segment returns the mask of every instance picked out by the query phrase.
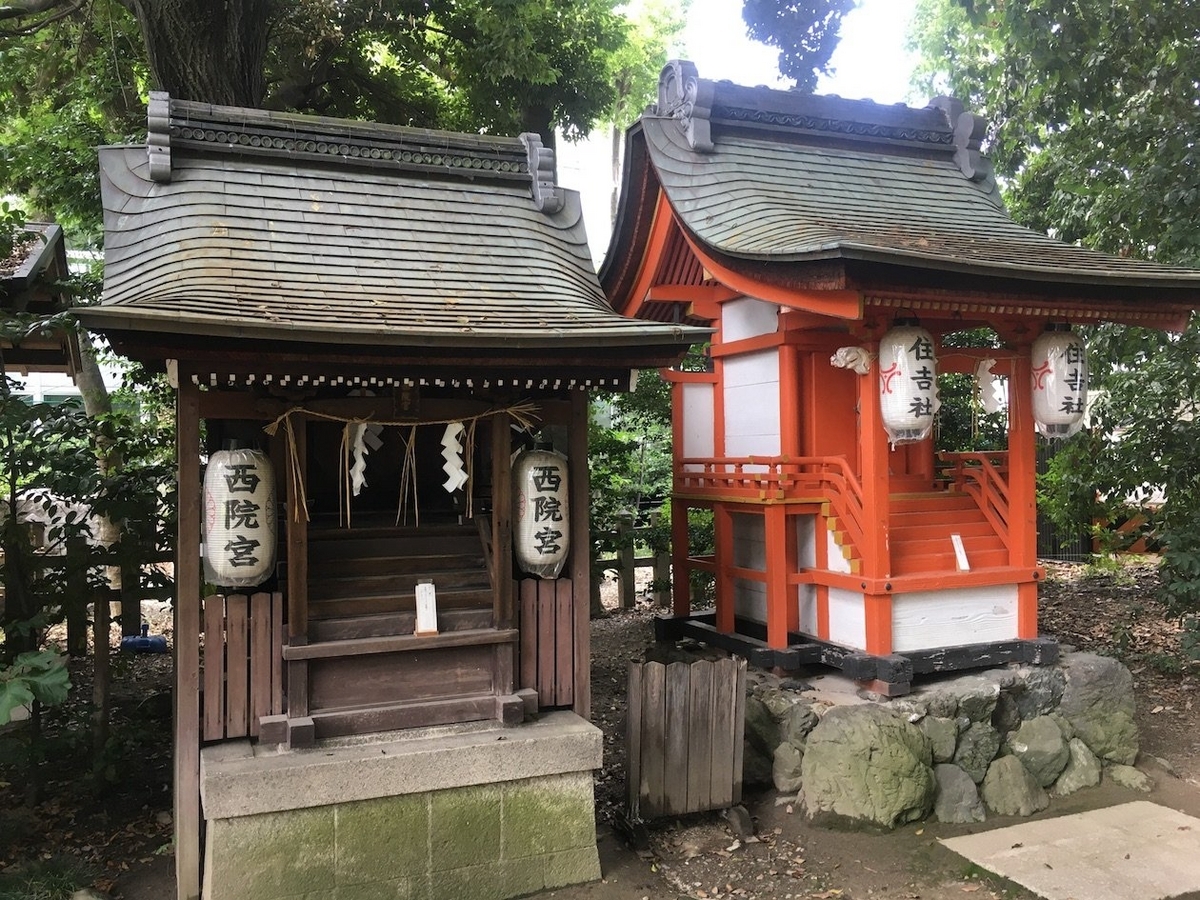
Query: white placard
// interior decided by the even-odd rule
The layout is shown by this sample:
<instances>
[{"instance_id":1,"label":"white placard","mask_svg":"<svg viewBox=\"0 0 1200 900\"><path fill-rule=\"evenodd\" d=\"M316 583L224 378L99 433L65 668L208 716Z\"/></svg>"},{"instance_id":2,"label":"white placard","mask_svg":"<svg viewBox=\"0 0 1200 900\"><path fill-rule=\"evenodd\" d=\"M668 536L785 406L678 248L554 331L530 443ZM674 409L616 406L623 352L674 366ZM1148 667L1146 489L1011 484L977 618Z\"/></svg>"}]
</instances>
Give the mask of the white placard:
<instances>
[{"instance_id":1,"label":"white placard","mask_svg":"<svg viewBox=\"0 0 1200 900\"><path fill-rule=\"evenodd\" d=\"M955 533L950 535L956 558L958 571L970 571L970 566L961 535Z\"/></svg>"},{"instance_id":2,"label":"white placard","mask_svg":"<svg viewBox=\"0 0 1200 900\"><path fill-rule=\"evenodd\" d=\"M434 635L438 634L437 621L436 596L435 587L431 580L423 580L416 585L416 623L414 633L418 635Z\"/></svg>"}]
</instances>

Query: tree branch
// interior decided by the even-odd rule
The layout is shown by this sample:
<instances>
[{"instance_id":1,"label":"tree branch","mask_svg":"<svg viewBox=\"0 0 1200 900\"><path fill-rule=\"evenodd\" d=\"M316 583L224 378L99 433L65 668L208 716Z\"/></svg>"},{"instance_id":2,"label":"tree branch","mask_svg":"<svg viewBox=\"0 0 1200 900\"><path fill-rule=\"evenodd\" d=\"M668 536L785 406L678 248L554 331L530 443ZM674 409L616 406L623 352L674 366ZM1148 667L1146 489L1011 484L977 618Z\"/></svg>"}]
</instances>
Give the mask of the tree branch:
<instances>
[{"instance_id":1,"label":"tree branch","mask_svg":"<svg viewBox=\"0 0 1200 900\"><path fill-rule=\"evenodd\" d=\"M0 20L16 19L48 11L55 10L52 14L36 22L10 29L0 29L0 37L18 37L33 34L53 23L69 16L81 9L90 0L28 0L15 5L0 6Z\"/></svg>"}]
</instances>

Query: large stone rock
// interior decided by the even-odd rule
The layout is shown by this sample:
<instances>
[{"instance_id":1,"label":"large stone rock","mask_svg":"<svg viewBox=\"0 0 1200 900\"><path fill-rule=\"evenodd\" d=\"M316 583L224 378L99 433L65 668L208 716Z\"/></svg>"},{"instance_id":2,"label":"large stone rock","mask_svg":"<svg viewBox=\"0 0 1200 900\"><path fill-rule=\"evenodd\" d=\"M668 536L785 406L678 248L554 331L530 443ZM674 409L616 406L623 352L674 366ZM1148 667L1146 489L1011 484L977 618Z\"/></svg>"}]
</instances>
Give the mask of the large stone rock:
<instances>
[{"instance_id":1,"label":"large stone rock","mask_svg":"<svg viewBox=\"0 0 1200 900\"><path fill-rule=\"evenodd\" d=\"M775 687L764 687L756 693L758 698L769 711L777 722L782 722L789 711L801 699L794 694Z\"/></svg>"},{"instance_id":2,"label":"large stone rock","mask_svg":"<svg viewBox=\"0 0 1200 900\"><path fill-rule=\"evenodd\" d=\"M947 763L953 758L957 744L958 736L957 723L952 719L930 716L926 716L916 724L921 729L930 742L933 763Z\"/></svg>"},{"instance_id":3,"label":"large stone rock","mask_svg":"<svg viewBox=\"0 0 1200 900\"><path fill-rule=\"evenodd\" d=\"M1039 667L1022 668L1019 672L1019 684L1012 692L1022 719L1030 719L1047 714L1056 708L1060 702L1065 685L1065 678L1061 669L1051 666Z\"/></svg>"},{"instance_id":4,"label":"large stone rock","mask_svg":"<svg viewBox=\"0 0 1200 900\"><path fill-rule=\"evenodd\" d=\"M973 722L990 722L1000 695L1000 684L995 680L982 675L969 675L956 679L944 687L954 691L958 698L958 715L967 717Z\"/></svg>"},{"instance_id":5,"label":"large stone rock","mask_svg":"<svg viewBox=\"0 0 1200 900\"><path fill-rule=\"evenodd\" d=\"M782 722L782 740L798 748L803 747L809 734L819 721L816 713L808 702L802 701L795 704L788 710Z\"/></svg>"},{"instance_id":6,"label":"large stone rock","mask_svg":"<svg viewBox=\"0 0 1200 900\"><path fill-rule=\"evenodd\" d=\"M1001 738L998 732L987 723L977 721L968 726L959 736L957 746L952 761L964 770L977 784L983 781L990 764L1001 746Z\"/></svg>"},{"instance_id":7,"label":"large stone rock","mask_svg":"<svg viewBox=\"0 0 1200 900\"><path fill-rule=\"evenodd\" d=\"M1152 778L1138 769L1130 765L1114 764L1105 767L1105 774L1108 779L1119 786L1129 789L1147 793L1153 790L1154 783Z\"/></svg>"},{"instance_id":8,"label":"large stone rock","mask_svg":"<svg viewBox=\"0 0 1200 900\"><path fill-rule=\"evenodd\" d=\"M958 714L958 699L953 693L943 689L931 690L928 694L923 693L922 696L926 704L929 715L944 718L955 719Z\"/></svg>"},{"instance_id":9,"label":"large stone rock","mask_svg":"<svg viewBox=\"0 0 1200 900\"><path fill-rule=\"evenodd\" d=\"M1135 707L1132 677L1128 669L1117 660L1088 653L1073 653L1065 656L1062 664L1066 681L1060 708L1062 715L1071 723L1076 735L1104 762L1130 765L1135 761L1139 747L1138 732L1134 717Z\"/></svg>"},{"instance_id":10,"label":"large stone rock","mask_svg":"<svg viewBox=\"0 0 1200 900\"><path fill-rule=\"evenodd\" d=\"M984 821L986 816L984 806L979 796L978 789L971 777L958 766L951 764L939 764L934 767L934 774L936 785L936 797L934 807L934 813L938 821L949 824L964 824Z\"/></svg>"},{"instance_id":11,"label":"large stone rock","mask_svg":"<svg viewBox=\"0 0 1200 900\"><path fill-rule=\"evenodd\" d=\"M783 742L776 748L773 760L773 782L776 790L782 793L797 793L802 785L802 765L804 754L803 750L788 742Z\"/></svg>"},{"instance_id":12,"label":"large stone rock","mask_svg":"<svg viewBox=\"0 0 1200 900\"><path fill-rule=\"evenodd\" d=\"M1066 766L1052 788L1052 793L1057 796L1066 796L1083 788L1097 785L1101 782L1102 768L1098 759L1079 738L1072 738L1068 744L1069 758Z\"/></svg>"},{"instance_id":13,"label":"large stone rock","mask_svg":"<svg viewBox=\"0 0 1200 900\"><path fill-rule=\"evenodd\" d=\"M1046 808L1049 803L1049 796L1015 756L1004 756L994 761L989 768L980 790L981 796L988 809L1000 815L1012 815L1027 816Z\"/></svg>"},{"instance_id":14,"label":"large stone rock","mask_svg":"<svg viewBox=\"0 0 1200 900\"><path fill-rule=\"evenodd\" d=\"M1022 723L1020 727L1009 735L1006 741L1006 747L1011 754L1018 758L1024 767L1042 787L1048 787L1057 779L1064 769L1070 757L1068 746L1058 725L1048 716L1040 716Z\"/></svg>"},{"instance_id":15,"label":"large stone rock","mask_svg":"<svg viewBox=\"0 0 1200 900\"><path fill-rule=\"evenodd\" d=\"M991 720L991 724L1003 737L1020 727L1022 720L1016 701L1010 693L1002 691L998 698Z\"/></svg>"},{"instance_id":16,"label":"large stone rock","mask_svg":"<svg viewBox=\"0 0 1200 900\"><path fill-rule=\"evenodd\" d=\"M802 765L803 801L808 818L837 818L887 827L923 818L932 808L935 791L929 742L918 728L876 705L831 708L808 736Z\"/></svg>"},{"instance_id":17,"label":"large stone rock","mask_svg":"<svg viewBox=\"0 0 1200 900\"><path fill-rule=\"evenodd\" d=\"M768 707L755 694L746 697L743 766L743 783L748 786L765 787L773 785L774 752L781 742L781 727Z\"/></svg>"}]
</instances>

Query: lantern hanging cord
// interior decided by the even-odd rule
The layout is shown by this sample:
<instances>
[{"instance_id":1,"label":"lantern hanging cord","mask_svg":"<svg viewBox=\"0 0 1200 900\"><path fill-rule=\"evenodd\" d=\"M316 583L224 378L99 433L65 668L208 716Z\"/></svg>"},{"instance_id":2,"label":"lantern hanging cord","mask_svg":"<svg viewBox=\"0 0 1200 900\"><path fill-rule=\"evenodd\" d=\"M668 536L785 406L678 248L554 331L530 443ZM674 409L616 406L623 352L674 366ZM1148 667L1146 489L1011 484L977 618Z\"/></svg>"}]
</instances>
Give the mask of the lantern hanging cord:
<instances>
[{"instance_id":1,"label":"lantern hanging cord","mask_svg":"<svg viewBox=\"0 0 1200 900\"><path fill-rule=\"evenodd\" d=\"M292 416L301 415L311 418L341 423L345 426L370 424L384 426L408 427L410 431L405 451L404 470L402 475L401 508L403 508L409 482L415 506L415 441L416 427L426 425L446 425L458 422L463 424L467 433L467 454L468 472L467 495L470 505L470 462L474 445L474 428L478 421L506 413L523 431L533 431L540 420L537 405L529 400L509 406L491 409L471 416L435 419L412 419L382 420L369 417L347 417L295 407L289 409L262 429L273 438L283 424L288 448L289 468L297 509L292 511L293 520L298 522L302 509L305 521L309 520L303 474L300 469L296 438ZM342 465L348 479L348 448L343 431ZM348 526L350 485L346 484L345 512ZM471 511L468 505L468 518Z\"/></svg>"}]
</instances>

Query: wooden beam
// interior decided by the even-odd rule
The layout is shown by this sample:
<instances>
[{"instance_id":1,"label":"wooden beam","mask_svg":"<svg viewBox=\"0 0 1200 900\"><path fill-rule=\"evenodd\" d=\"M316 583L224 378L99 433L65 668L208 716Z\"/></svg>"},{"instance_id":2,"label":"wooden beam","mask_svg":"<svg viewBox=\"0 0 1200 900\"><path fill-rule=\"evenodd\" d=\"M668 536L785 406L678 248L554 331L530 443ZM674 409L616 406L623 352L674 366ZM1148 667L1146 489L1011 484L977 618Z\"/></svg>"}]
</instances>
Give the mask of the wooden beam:
<instances>
[{"instance_id":1,"label":"wooden beam","mask_svg":"<svg viewBox=\"0 0 1200 900\"><path fill-rule=\"evenodd\" d=\"M568 437L571 481L570 494L570 508L572 543L570 562L574 612L574 711L584 719L590 719L591 712L590 661L590 545L589 522L590 496L588 458L588 422L589 396L580 392L572 397L571 419Z\"/></svg>"},{"instance_id":2,"label":"wooden beam","mask_svg":"<svg viewBox=\"0 0 1200 900\"><path fill-rule=\"evenodd\" d=\"M198 389L192 385L181 383L176 398L178 498L178 526L176 572L176 600L174 612L175 698L174 807L177 900L199 900L201 892L201 862L202 814L200 799L200 623L201 613L200 532L201 516L199 460L200 449Z\"/></svg>"},{"instance_id":3,"label":"wooden beam","mask_svg":"<svg viewBox=\"0 0 1200 900\"><path fill-rule=\"evenodd\" d=\"M660 190L656 202L649 233L639 261L639 267L627 304L619 304L614 297L614 305L621 314L635 319L647 299L660 265L671 234L677 227L674 221L674 213L664 193Z\"/></svg>"},{"instance_id":4,"label":"wooden beam","mask_svg":"<svg viewBox=\"0 0 1200 900\"><path fill-rule=\"evenodd\" d=\"M872 342L868 348L872 355L870 373L859 378L859 441L861 457L860 481L863 492L863 515L864 537L862 573L867 579L881 579L890 576L890 496L889 441L883 425L879 392L879 376L878 343ZM866 652L878 655L890 655L892 639L892 603L890 594L864 591Z\"/></svg>"},{"instance_id":5,"label":"wooden beam","mask_svg":"<svg viewBox=\"0 0 1200 900\"><path fill-rule=\"evenodd\" d=\"M512 527L513 504L511 464L511 431L509 414L501 413L491 417L492 478L492 540L494 581L493 588L493 611L496 627L502 629L511 628L515 618L513 608Z\"/></svg>"},{"instance_id":6,"label":"wooden beam","mask_svg":"<svg viewBox=\"0 0 1200 900\"><path fill-rule=\"evenodd\" d=\"M677 302L693 304L717 304L741 297L740 293L719 284L686 285L674 284L659 284L650 287L645 298L645 302Z\"/></svg>"}]
</instances>

